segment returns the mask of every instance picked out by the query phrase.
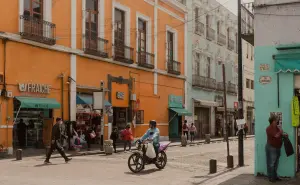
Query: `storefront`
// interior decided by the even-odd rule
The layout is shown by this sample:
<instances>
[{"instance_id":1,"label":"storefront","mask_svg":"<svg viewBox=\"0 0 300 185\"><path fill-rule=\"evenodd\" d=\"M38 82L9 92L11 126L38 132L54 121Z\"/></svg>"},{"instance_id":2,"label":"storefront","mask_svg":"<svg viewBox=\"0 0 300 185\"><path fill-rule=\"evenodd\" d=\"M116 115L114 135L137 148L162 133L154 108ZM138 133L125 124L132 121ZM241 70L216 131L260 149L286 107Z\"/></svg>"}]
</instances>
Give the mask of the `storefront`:
<instances>
[{"instance_id":1,"label":"storefront","mask_svg":"<svg viewBox=\"0 0 300 185\"><path fill-rule=\"evenodd\" d=\"M171 139L177 139L181 137L182 131L182 123L184 120L184 116L192 116L192 113L188 112L184 107L182 101L183 100L182 96L169 95L169 137Z\"/></svg>"},{"instance_id":2,"label":"storefront","mask_svg":"<svg viewBox=\"0 0 300 185\"><path fill-rule=\"evenodd\" d=\"M13 148L43 148L50 144L51 138L51 132L52 126L54 122L53 118L54 110L61 108L61 104L54 98L47 98L51 91L50 89L50 85L29 83L20 83L19 86L20 95L13 98L13 113L14 117L13 124L14 122L13 133Z\"/></svg>"},{"instance_id":3,"label":"storefront","mask_svg":"<svg viewBox=\"0 0 300 185\"><path fill-rule=\"evenodd\" d=\"M255 174L267 174L265 147L266 141L267 143L266 129L269 125L268 120L271 114L275 114L279 117L278 124L288 134L294 148L295 154L289 157L286 156L284 148L283 146L282 148L278 171L278 176L289 177L294 177L299 168L299 140L298 138L300 134L298 127L299 127L299 119L294 120L292 114L297 115L294 117L299 118L299 112L293 109L294 99L299 100L300 79L299 75L300 67L300 58L299 45L289 45L287 46L275 46L274 48L262 49L256 52L255 81L255 155ZM297 103L299 105L298 100Z\"/></svg>"}]
</instances>

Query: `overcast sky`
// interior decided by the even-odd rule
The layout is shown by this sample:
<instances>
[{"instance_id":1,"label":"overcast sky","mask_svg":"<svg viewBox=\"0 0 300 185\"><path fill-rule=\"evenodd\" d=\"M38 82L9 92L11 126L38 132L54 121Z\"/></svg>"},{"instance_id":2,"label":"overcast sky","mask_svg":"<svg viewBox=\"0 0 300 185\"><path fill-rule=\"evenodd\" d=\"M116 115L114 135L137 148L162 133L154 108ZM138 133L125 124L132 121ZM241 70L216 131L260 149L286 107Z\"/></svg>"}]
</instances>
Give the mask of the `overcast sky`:
<instances>
[{"instance_id":1,"label":"overcast sky","mask_svg":"<svg viewBox=\"0 0 300 185\"><path fill-rule=\"evenodd\" d=\"M222 4L228 9L236 15L237 15L237 0L217 0L218 2ZM242 2L253 2L253 0L242 0Z\"/></svg>"}]
</instances>

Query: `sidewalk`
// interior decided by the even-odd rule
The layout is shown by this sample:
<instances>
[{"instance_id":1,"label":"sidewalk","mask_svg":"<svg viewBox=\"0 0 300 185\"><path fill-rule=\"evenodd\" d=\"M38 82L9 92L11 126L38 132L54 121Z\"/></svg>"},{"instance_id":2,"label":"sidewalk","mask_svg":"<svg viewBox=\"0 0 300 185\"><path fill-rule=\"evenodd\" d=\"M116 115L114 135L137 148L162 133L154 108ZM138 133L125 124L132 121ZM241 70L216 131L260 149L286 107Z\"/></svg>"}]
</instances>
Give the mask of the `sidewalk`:
<instances>
[{"instance_id":1,"label":"sidewalk","mask_svg":"<svg viewBox=\"0 0 300 185\"><path fill-rule=\"evenodd\" d=\"M103 154L104 156L105 152L104 151L100 151L100 148L93 148L89 151L88 151L85 149L82 150L78 152L74 151L66 151L68 157L82 156L87 155L96 155ZM40 156L44 158L46 154L46 153L45 149L25 149L27 150L23 150L23 157L35 157ZM181 146L181 142L171 142L169 146L170 147L176 147ZM216 139L211 139L211 143L222 142L225 140L222 138L214 138ZM194 140L196 141L192 144L195 145L205 144L205 140ZM55 151L51 158L58 158L61 156L56 152ZM117 152L121 152L123 151L123 147L117 147ZM230 141L237 140L237 137L229 137L229 139ZM251 135L248 135L247 138L252 138L255 136ZM15 157L15 153L13 156L9 156L6 158L13 158ZM132 150L136 150L136 146L132 146Z\"/></svg>"}]
</instances>

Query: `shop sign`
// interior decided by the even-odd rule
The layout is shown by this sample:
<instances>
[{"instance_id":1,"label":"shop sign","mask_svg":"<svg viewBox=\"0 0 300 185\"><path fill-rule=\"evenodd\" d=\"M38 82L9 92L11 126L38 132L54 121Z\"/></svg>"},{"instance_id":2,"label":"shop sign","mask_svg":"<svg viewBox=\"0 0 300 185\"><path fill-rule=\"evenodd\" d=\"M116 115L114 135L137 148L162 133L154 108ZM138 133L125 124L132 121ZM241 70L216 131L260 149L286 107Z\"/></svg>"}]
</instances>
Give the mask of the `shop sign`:
<instances>
[{"instance_id":1,"label":"shop sign","mask_svg":"<svg viewBox=\"0 0 300 185\"><path fill-rule=\"evenodd\" d=\"M28 83L19 83L19 91L23 92L36 93L45 94L49 94L50 92L50 88L51 86L46 84L42 84Z\"/></svg>"},{"instance_id":2,"label":"shop sign","mask_svg":"<svg viewBox=\"0 0 300 185\"><path fill-rule=\"evenodd\" d=\"M267 84L271 83L272 78L269 76L261 76L259 80L260 83L263 84Z\"/></svg>"},{"instance_id":3,"label":"shop sign","mask_svg":"<svg viewBox=\"0 0 300 185\"><path fill-rule=\"evenodd\" d=\"M117 92L116 94L116 98L119 99L124 100L125 93L123 92Z\"/></svg>"},{"instance_id":4,"label":"shop sign","mask_svg":"<svg viewBox=\"0 0 300 185\"><path fill-rule=\"evenodd\" d=\"M270 69L269 65L270 64L260 64L260 71L269 71L269 67Z\"/></svg>"},{"instance_id":5,"label":"shop sign","mask_svg":"<svg viewBox=\"0 0 300 185\"><path fill-rule=\"evenodd\" d=\"M183 106L182 101L183 103L182 98L182 96L169 95L169 107L178 108L182 108Z\"/></svg>"}]
</instances>

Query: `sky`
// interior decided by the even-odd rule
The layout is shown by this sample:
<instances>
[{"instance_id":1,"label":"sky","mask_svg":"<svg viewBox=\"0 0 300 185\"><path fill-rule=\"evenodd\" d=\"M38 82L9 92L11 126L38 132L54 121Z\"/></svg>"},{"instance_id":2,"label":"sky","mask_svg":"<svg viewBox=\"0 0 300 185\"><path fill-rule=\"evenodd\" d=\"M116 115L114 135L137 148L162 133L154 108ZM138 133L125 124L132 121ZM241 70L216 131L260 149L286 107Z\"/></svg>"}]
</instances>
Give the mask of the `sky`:
<instances>
[{"instance_id":1,"label":"sky","mask_svg":"<svg viewBox=\"0 0 300 185\"><path fill-rule=\"evenodd\" d=\"M237 15L237 0L217 0L218 2L222 4L228 9L236 15ZM249 2L253 2L253 0L243 0L241 1L245 3Z\"/></svg>"}]
</instances>

